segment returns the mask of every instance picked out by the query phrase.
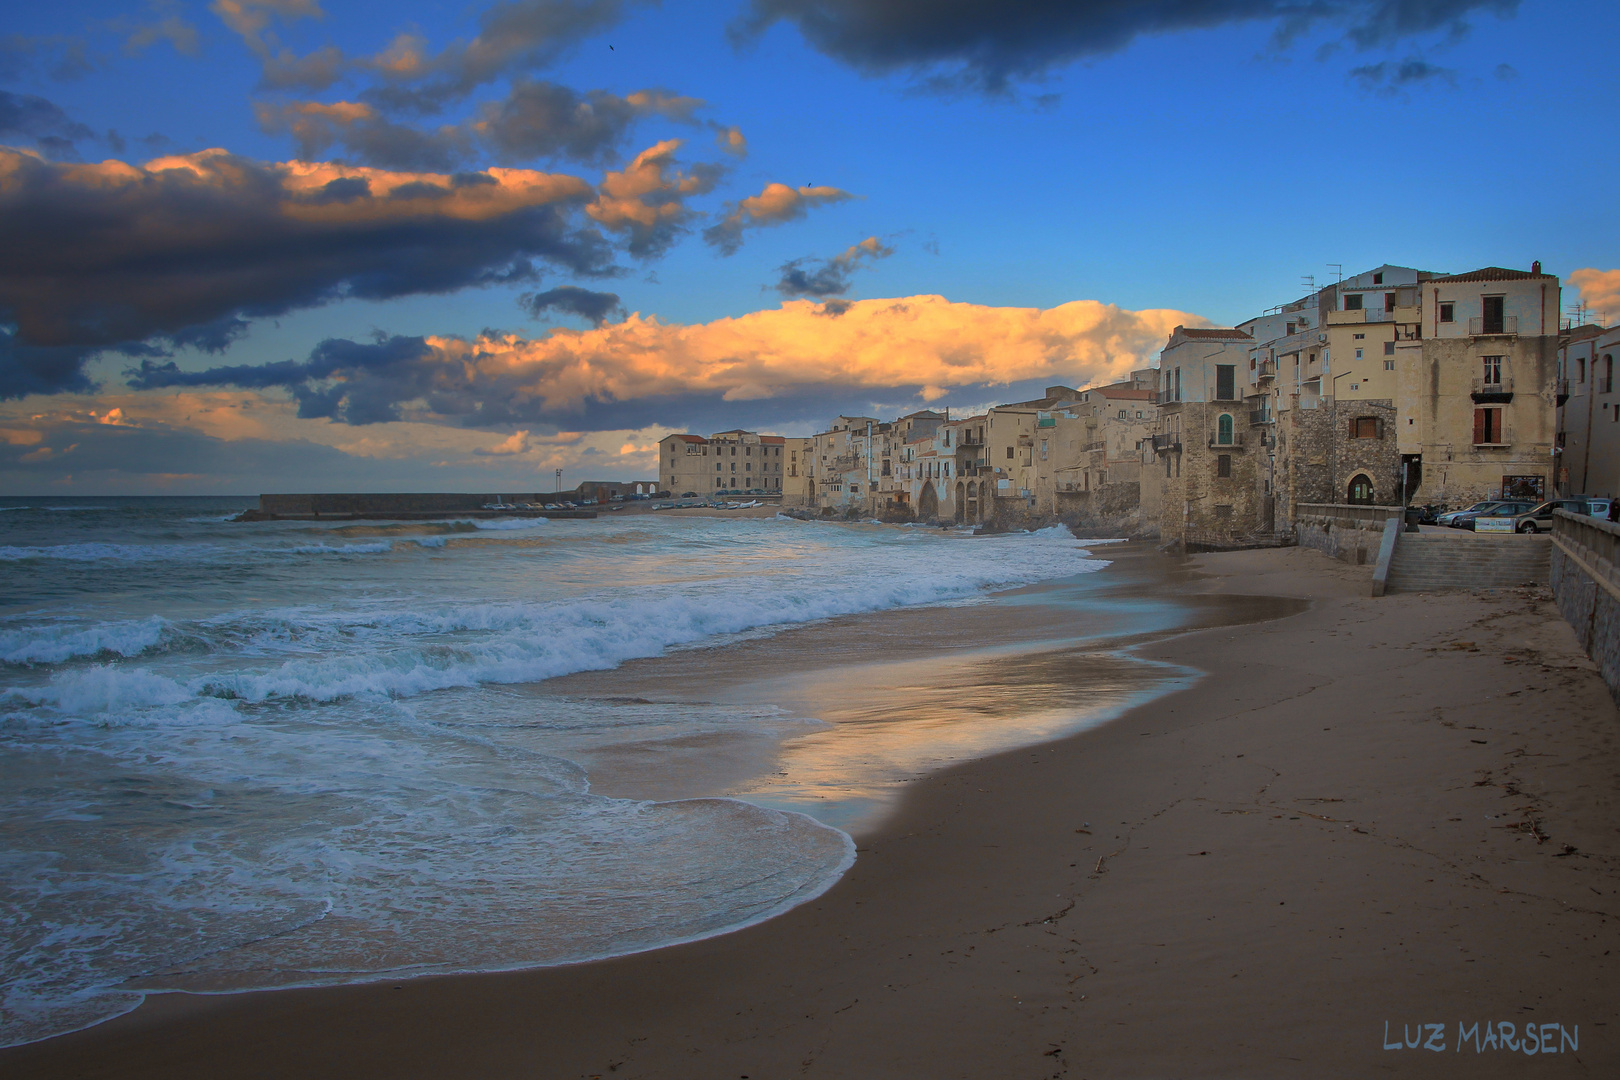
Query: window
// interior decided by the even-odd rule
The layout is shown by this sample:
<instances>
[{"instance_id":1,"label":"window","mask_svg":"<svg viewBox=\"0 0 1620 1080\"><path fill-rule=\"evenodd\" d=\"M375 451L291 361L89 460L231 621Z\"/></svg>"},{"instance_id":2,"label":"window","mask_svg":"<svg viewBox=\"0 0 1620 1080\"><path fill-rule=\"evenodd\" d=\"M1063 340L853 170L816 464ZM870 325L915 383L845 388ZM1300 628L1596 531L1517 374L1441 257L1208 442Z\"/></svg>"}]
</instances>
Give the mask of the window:
<instances>
[{"instance_id":1,"label":"window","mask_svg":"<svg viewBox=\"0 0 1620 1080\"><path fill-rule=\"evenodd\" d=\"M1504 296L1483 296L1482 301L1483 312L1482 325L1482 333L1487 334L1502 334L1504 327Z\"/></svg>"},{"instance_id":2,"label":"window","mask_svg":"<svg viewBox=\"0 0 1620 1080\"><path fill-rule=\"evenodd\" d=\"M1394 359L1385 359L1384 364L1384 369L1387 371L1395 371L1396 363Z\"/></svg>"},{"instance_id":3,"label":"window","mask_svg":"<svg viewBox=\"0 0 1620 1080\"><path fill-rule=\"evenodd\" d=\"M1010 460L1014 458L1014 448L1010 446L1006 448L1006 458Z\"/></svg>"},{"instance_id":4,"label":"window","mask_svg":"<svg viewBox=\"0 0 1620 1080\"><path fill-rule=\"evenodd\" d=\"M1501 373L1503 356L1486 356L1482 358L1483 372L1483 383L1487 385L1500 385L1502 381Z\"/></svg>"},{"instance_id":5,"label":"window","mask_svg":"<svg viewBox=\"0 0 1620 1080\"><path fill-rule=\"evenodd\" d=\"M1383 429L1382 419L1375 417L1357 417L1351 419L1349 423L1349 437L1353 439L1377 439L1382 437Z\"/></svg>"},{"instance_id":6,"label":"window","mask_svg":"<svg viewBox=\"0 0 1620 1080\"><path fill-rule=\"evenodd\" d=\"M1364 340L1366 335L1363 333L1357 333L1352 336L1356 340Z\"/></svg>"},{"instance_id":7,"label":"window","mask_svg":"<svg viewBox=\"0 0 1620 1080\"><path fill-rule=\"evenodd\" d=\"M1384 306L1386 312L1391 311L1396 306L1397 298L1394 292L1384 294Z\"/></svg>"},{"instance_id":8,"label":"window","mask_svg":"<svg viewBox=\"0 0 1620 1080\"><path fill-rule=\"evenodd\" d=\"M1451 323L1455 321L1454 316L1454 303L1439 303L1439 309L1438 318L1440 323Z\"/></svg>"},{"instance_id":9,"label":"window","mask_svg":"<svg viewBox=\"0 0 1620 1080\"><path fill-rule=\"evenodd\" d=\"M1395 352L1395 342L1393 341L1383 342L1383 350L1385 356L1393 356Z\"/></svg>"},{"instance_id":10,"label":"window","mask_svg":"<svg viewBox=\"0 0 1620 1080\"><path fill-rule=\"evenodd\" d=\"M1344 310L1362 310L1362 296L1359 294L1347 294L1344 299Z\"/></svg>"},{"instance_id":11,"label":"window","mask_svg":"<svg viewBox=\"0 0 1620 1080\"><path fill-rule=\"evenodd\" d=\"M1286 335L1291 336L1296 333L1297 324L1294 322L1288 322L1286 325Z\"/></svg>"},{"instance_id":12,"label":"window","mask_svg":"<svg viewBox=\"0 0 1620 1080\"><path fill-rule=\"evenodd\" d=\"M1144 414L1142 410L1136 410L1136 419L1144 419Z\"/></svg>"},{"instance_id":13,"label":"window","mask_svg":"<svg viewBox=\"0 0 1620 1080\"><path fill-rule=\"evenodd\" d=\"M1613 370L1614 366L1612 354L1607 354L1603 357L1604 365L1604 374L1599 392L1604 393L1611 393L1613 390Z\"/></svg>"},{"instance_id":14,"label":"window","mask_svg":"<svg viewBox=\"0 0 1620 1080\"><path fill-rule=\"evenodd\" d=\"M1378 272L1373 275L1373 285L1383 285L1383 272Z\"/></svg>"},{"instance_id":15,"label":"window","mask_svg":"<svg viewBox=\"0 0 1620 1080\"><path fill-rule=\"evenodd\" d=\"M1216 365L1216 400L1235 400L1235 365Z\"/></svg>"},{"instance_id":16,"label":"window","mask_svg":"<svg viewBox=\"0 0 1620 1080\"><path fill-rule=\"evenodd\" d=\"M1217 467L1216 476L1222 478L1231 478L1231 455L1222 454L1217 456Z\"/></svg>"},{"instance_id":17,"label":"window","mask_svg":"<svg viewBox=\"0 0 1620 1080\"><path fill-rule=\"evenodd\" d=\"M1231 415L1222 413L1217 420L1216 441L1217 445L1228 446L1233 445L1233 419Z\"/></svg>"},{"instance_id":18,"label":"window","mask_svg":"<svg viewBox=\"0 0 1620 1080\"><path fill-rule=\"evenodd\" d=\"M1583 384L1586 382L1586 361L1584 357L1580 357L1577 362L1577 382Z\"/></svg>"},{"instance_id":19,"label":"window","mask_svg":"<svg viewBox=\"0 0 1620 1080\"><path fill-rule=\"evenodd\" d=\"M1353 505L1372 505L1374 501L1374 494L1372 482L1365 474L1359 474L1352 479L1347 492L1347 502Z\"/></svg>"},{"instance_id":20,"label":"window","mask_svg":"<svg viewBox=\"0 0 1620 1080\"><path fill-rule=\"evenodd\" d=\"M1505 443L1502 425L1502 408L1485 407L1474 409L1474 434L1473 441L1475 445L1493 445Z\"/></svg>"},{"instance_id":21,"label":"window","mask_svg":"<svg viewBox=\"0 0 1620 1080\"><path fill-rule=\"evenodd\" d=\"M1221 520L1227 520L1231 518L1233 507L1230 505L1215 505L1214 512L1216 519Z\"/></svg>"},{"instance_id":22,"label":"window","mask_svg":"<svg viewBox=\"0 0 1620 1080\"><path fill-rule=\"evenodd\" d=\"M1364 358L1364 351L1361 347L1354 350L1355 360L1360 361Z\"/></svg>"}]
</instances>

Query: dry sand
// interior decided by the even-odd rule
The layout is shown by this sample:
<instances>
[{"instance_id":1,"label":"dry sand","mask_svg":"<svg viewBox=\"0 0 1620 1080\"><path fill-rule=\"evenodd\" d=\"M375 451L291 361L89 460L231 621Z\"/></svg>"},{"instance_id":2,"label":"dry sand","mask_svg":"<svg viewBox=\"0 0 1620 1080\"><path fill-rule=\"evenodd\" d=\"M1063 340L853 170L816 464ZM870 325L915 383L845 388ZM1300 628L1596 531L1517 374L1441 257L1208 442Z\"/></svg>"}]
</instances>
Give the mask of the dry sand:
<instances>
[{"instance_id":1,"label":"dry sand","mask_svg":"<svg viewBox=\"0 0 1620 1080\"><path fill-rule=\"evenodd\" d=\"M1141 655L1195 666L1209 677L1098 730L955 767L912 785L898 811L861 839L857 865L826 895L766 924L694 944L573 968L211 998L167 995L91 1031L0 1053L0 1075L22 1077L502 1077L783 1078L1275 1077L1620 1075L1620 864L1616 860L1616 707L1543 592L1366 598L1367 573L1301 549L1201 556L1168 577L1175 591L1310 598L1311 608L1290 618L1193 632L1139 646ZM1579 1051L1457 1050L1458 1021L1552 1032L1579 1027ZM1383 1048L1420 1024L1440 1024L1444 1050Z\"/></svg>"}]
</instances>

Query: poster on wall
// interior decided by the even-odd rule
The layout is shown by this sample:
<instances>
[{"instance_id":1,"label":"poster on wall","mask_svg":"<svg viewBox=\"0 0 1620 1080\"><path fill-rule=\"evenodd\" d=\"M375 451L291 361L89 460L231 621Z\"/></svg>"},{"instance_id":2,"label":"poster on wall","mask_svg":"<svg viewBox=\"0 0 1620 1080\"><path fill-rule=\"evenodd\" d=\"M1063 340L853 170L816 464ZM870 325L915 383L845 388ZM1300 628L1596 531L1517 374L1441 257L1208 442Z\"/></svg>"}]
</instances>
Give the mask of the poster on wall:
<instances>
[{"instance_id":1,"label":"poster on wall","mask_svg":"<svg viewBox=\"0 0 1620 1080\"><path fill-rule=\"evenodd\" d=\"M1506 499L1526 499L1540 501L1544 499L1544 477L1540 475L1532 476L1503 476L1501 498Z\"/></svg>"}]
</instances>

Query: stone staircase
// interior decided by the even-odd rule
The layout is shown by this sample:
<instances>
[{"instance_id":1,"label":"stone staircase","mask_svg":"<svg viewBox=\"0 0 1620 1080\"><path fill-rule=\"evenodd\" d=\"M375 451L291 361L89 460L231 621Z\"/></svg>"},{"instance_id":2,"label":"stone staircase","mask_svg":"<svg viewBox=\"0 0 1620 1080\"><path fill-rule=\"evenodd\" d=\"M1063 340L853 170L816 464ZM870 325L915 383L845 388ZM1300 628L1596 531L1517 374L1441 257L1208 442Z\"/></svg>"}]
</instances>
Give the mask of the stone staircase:
<instances>
[{"instance_id":1,"label":"stone staircase","mask_svg":"<svg viewBox=\"0 0 1620 1080\"><path fill-rule=\"evenodd\" d=\"M1549 584L1551 537L1538 535L1501 534L1479 535L1459 530L1454 533L1400 533L1390 563L1386 592L1424 592L1457 589L1482 589L1516 587L1529 583Z\"/></svg>"}]
</instances>

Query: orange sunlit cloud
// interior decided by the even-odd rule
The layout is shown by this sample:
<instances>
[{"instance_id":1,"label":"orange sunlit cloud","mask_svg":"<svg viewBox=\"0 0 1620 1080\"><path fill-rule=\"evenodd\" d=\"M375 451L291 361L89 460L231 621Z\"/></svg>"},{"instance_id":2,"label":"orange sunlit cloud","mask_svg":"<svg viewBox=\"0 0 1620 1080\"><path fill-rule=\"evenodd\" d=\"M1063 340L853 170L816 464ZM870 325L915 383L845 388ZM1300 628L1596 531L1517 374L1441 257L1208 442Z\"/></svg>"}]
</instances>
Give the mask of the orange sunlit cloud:
<instances>
[{"instance_id":1,"label":"orange sunlit cloud","mask_svg":"<svg viewBox=\"0 0 1620 1080\"><path fill-rule=\"evenodd\" d=\"M1612 316L1620 316L1620 269L1601 270L1594 268L1582 268L1570 273L1568 281L1579 290L1582 303L1590 310Z\"/></svg>"},{"instance_id":2,"label":"orange sunlit cloud","mask_svg":"<svg viewBox=\"0 0 1620 1080\"><path fill-rule=\"evenodd\" d=\"M593 399L620 401L665 395L702 394L738 401L777 397L828 384L873 389L925 386L927 399L937 399L951 388L1043 379L1083 384L1116 378L1149 361L1176 324L1203 325L1200 317L1174 310L1129 311L1093 301L1077 301L1047 310L953 303L938 295L839 303L834 308L799 299L771 309L697 325L669 324L637 314L620 323L584 331L559 330L542 339L492 334L472 340L447 337L428 338L445 381L507 386L544 412L564 412Z\"/></svg>"}]
</instances>

